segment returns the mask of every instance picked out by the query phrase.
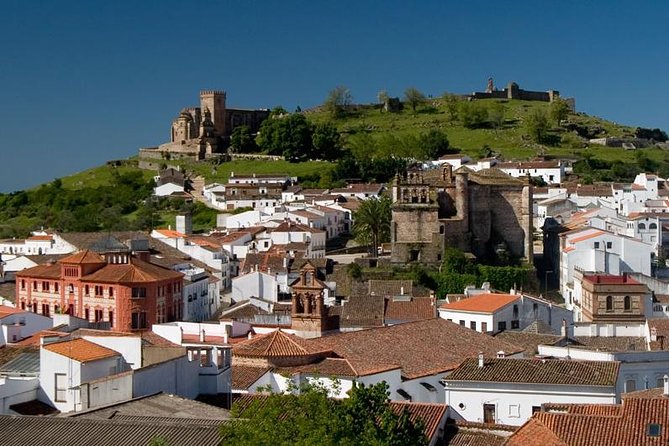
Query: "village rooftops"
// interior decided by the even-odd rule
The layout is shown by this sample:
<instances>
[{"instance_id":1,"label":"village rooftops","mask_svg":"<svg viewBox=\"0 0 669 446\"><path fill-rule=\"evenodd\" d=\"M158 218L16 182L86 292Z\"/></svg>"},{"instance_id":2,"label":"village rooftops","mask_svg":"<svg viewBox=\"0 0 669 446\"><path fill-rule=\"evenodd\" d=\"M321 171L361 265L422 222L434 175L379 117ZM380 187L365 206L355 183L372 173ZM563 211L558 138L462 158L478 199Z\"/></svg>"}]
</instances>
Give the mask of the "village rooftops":
<instances>
[{"instance_id":1,"label":"village rooftops","mask_svg":"<svg viewBox=\"0 0 669 446\"><path fill-rule=\"evenodd\" d=\"M583 280L590 282L594 284L609 285L622 285L626 284L633 285L642 285L641 283L626 274L620 275L598 274L592 275L583 275Z\"/></svg>"},{"instance_id":2,"label":"village rooftops","mask_svg":"<svg viewBox=\"0 0 669 446\"><path fill-rule=\"evenodd\" d=\"M240 343L233 347L233 353L238 356L249 357L268 358L287 357L310 356L316 354L323 354L329 351L325 348L319 348L305 340L294 335L288 334L280 329L267 334L257 336L245 342Z\"/></svg>"},{"instance_id":3,"label":"village rooftops","mask_svg":"<svg viewBox=\"0 0 669 446\"><path fill-rule=\"evenodd\" d=\"M521 297L518 295L491 293L483 293L455 302L442 304L440 307L441 310L478 313L487 313L492 314L516 301Z\"/></svg>"},{"instance_id":4,"label":"village rooftops","mask_svg":"<svg viewBox=\"0 0 669 446\"><path fill-rule=\"evenodd\" d=\"M60 263L65 264L103 264L107 262L100 255L95 252L86 249L76 253L64 258L60 260Z\"/></svg>"},{"instance_id":5,"label":"village rooftops","mask_svg":"<svg viewBox=\"0 0 669 446\"><path fill-rule=\"evenodd\" d=\"M84 281L107 283L139 283L179 279L183 277L184 274L133 258L130 263L124 264L108 264L96 271L81 278Z\"/></svg>"},{"instance_id":6,"label":"village rooftops","mask_svg":"<svg viewBox=\"0 0 669 446\"><path fill-rule=\"evenodd\" d=\"M479 359L471 358L465 360L461 365L445 378L446 382L454 381L504 383L541 384L595 386L615 386L619 369L619 362L613 361L584 361L553 359L484 358L482 366Z\"/></svg>"},{"instance_id":7,"label":"village rooftops","mask_svg":"<svg viewBox=\"0 0 669 446\"><path fill-rule=\"evenodd\" d=\"M121 356L121 354L113 350L83 339L76 339L67 341L51 343L43 346L44 349L79 362L84 363L110 358L117 356Z\"/></svg>"},{"instance_id":8,"label":"village rooftops","mask_svg":"<svg viewBox=\"0 0 669 446\"><path fill-rule=\"evenodd\" d=\"M669 443L669 399L632 399L624 399L618 414L608 406L603 410L575 410L573 406L562 412L537 412L507 440L506 446L600 446L623 445L665 445Z\"/></svg>"}]
</instances>

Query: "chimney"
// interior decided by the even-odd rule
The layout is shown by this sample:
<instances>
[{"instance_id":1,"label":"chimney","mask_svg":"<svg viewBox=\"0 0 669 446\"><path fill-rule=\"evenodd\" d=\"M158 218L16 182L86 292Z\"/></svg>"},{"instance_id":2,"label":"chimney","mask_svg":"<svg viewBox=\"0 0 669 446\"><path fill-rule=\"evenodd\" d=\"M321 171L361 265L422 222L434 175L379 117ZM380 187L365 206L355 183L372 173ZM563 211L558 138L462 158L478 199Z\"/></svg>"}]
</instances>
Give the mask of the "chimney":
<instances>
[{"instance_id":1,"label":"chimney","mask_svg":"<svg viewBox=\"0 0 669 446\"><path fill-rule=\"evenodd\" d=\"M247 337L249 340L252 339L253 339L253 332L251 331L249 331Z\"/></svg>"},{"instance_id":2,"label":"chimney","mask_svg":"<svg viewBox=\"0 0 669 446\"><path fill-rule=\"evenodd\" d=\"M505 357L505 352L502 350L501 350L497 352L497 358L500 359L504 359Z\"/></svg>"},{"instance_id":3,"label":"chimney","mask_svg":"<svg viewBox=\"0 0 669 446\"><path fill-rule=\"evenodd\" d=\"M567 324L566 319L564 319L562 320L561 329L561 337L566 338L567 336Z\"/></svg>"},{"instance_id":4,"label":"chimney","mask_svg":"<svg viewBox=\"0 0 669 446\"><path fill-rule=\"evenodd\" d=\"M484 356L482 352L480 352L478 356L478 366L479 368L483 368L484 364Z\"/></svg>"},{"instance_id":5,"label":"chimney","mask_svg":"<svg viewBox=\"0 0 669 446\"><path fill-rule=\"evenodd\" d=\"M400 291L400 295L404 295L405 294L404 292L404 288L405 287L401 286Z\"/></svg>"},{"instance_id":6,"label":"chimney","mask_svg":"<svg viewBox=\"0 0 669 446\"><path fill-rule=\"evenodd\" d=\"M200 332L199 341L201 342L205 342L206 338L205 334L205 330L203 328Z\"/></svg>"},{"instance_id":7,"label":"chimney","mask_svg":"<svg viewBox=\"0 0 669 446\"><path fill-rule=\"evenodd\" d=\"M230 335L231 337L232 326L230 325L225 325L224 328L223 338L223 342L226 344L228 344L229 340Z\"/></svg>"},{"instance_id":8,"label":"chimney","mask_svg":"<svg viewBox=\"0 0 669 446\"><path fill-rule=\"evenodd\" d=\"M669 396L669 376L665 374L663 378L663 396Z\"/></svg>"}]
</instances>

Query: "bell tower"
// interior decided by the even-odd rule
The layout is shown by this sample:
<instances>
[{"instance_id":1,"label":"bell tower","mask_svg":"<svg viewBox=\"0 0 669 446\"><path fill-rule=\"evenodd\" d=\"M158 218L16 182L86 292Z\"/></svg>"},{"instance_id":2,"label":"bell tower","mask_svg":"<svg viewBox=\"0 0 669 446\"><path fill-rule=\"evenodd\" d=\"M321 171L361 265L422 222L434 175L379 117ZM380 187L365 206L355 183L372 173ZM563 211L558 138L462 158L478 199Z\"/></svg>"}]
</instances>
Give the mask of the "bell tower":
<instances>
[{"instance_id":1,"label":"bell tower","mask_svg":"<svg viewBox=\"0 0 669 446\"><path fill-rule=\"evenodd\" d=\"M337 318L329 316L327 307L324 302L325 291L327 287L322 281L317 278L317 270L314 265L307 261L300 271L300 278L291 285L292 291L292 308L291 315L292 327L301 337L320 337L324 332L338 328L338 322Z\"/></svg>"}]
</instances>

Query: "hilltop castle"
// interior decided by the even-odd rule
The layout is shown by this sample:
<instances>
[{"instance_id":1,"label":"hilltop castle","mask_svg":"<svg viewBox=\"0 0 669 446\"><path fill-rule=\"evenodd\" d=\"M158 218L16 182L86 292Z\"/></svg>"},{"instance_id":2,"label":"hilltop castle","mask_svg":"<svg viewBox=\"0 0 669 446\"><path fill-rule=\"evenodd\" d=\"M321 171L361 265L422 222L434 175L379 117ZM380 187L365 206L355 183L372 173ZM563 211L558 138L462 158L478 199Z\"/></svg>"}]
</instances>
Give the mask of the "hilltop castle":
<instances>
[{"instance_id":1,"label":"hilltop castle","mask_svg":"<svg viewBox=\"0 0 669 446\"><path fill-rule=\"evenodd\" d=\"M442 169L424 170L410 170L404 175L395 177L392 189L392 220L391 233L392 249L391 262L396 263L418 262L432 264L439 264L445 247L455 247L463 251L470 252L479 257L485 257L503 248L510 256L532 262L533 253L532 236L532 187L528 181L514 178L499 170L492 168L475 172L463 166L453 172L452 166L446 164Z\"/></svg>"},{"instance_id":2,"label":"hilltop castle","mask_svg":"<svg viewBox=\"0 0 669 446\"><path fill-rule=\"evenodd\" d=\"M200 92L200 107L183 108L178 117L173 120L170 131L170 142L162 144L158 147L140 149L140 158L168 159L188 158L198 160L211 157L225 152L229 143L229 138L234 128L243 125L247 125L253 134L257 132L261 124L269 115L269 110L265 109L248 110L244 109L231 109L226 107L226 93L222 91L206 90Z\"/></svg>"}]
</instances>

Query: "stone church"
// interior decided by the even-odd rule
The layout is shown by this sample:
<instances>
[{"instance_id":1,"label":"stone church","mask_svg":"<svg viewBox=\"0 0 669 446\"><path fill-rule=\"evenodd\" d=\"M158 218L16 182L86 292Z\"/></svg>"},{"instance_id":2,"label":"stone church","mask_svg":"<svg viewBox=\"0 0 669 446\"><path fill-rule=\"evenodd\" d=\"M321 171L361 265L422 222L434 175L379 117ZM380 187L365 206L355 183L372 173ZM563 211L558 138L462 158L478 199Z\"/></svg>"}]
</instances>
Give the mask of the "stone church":
<instances>
[{"instance_id":1,"label":"stone church","mask_svg":"<svg viewBox=\"0 0 669 446\"><path fill-rule=\"evenodd\" d=\"M183 108L178 117L173 120L170 131L170 142L162 144L158 147L140 149L140 158L173 159L187 158L198 160L205 159L221 153L225 153L233 129L241 125L246 125L250 128L252 133L257 133L262 123L269 115L269 109L246 110L242 109L231 109L226 107L226 93L222 91L207 90L200 92L200 107Z\"/></svg>"},{"instance_id":2,"label":"stone church","mask_svg":"<svg viewBox=\"0 0 669 446\"><path fill-rule=\"evenodd\" d=\"M532 206L532 187L528 180L516 179L497 169L486 169L476 172L462 166L454 172L451 166L447 164L442 168L425 171L411 168L403 176L398 175L393 182L392 193L393 202L391 231L392 251L392 263L418 262L440 264L445 247L454 247L481 258L505 251L510 257L532 262L533 253Z\"/></svg>"}]
</instances>

